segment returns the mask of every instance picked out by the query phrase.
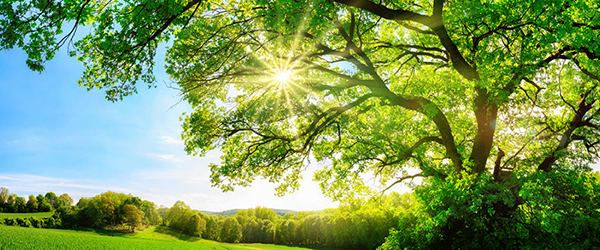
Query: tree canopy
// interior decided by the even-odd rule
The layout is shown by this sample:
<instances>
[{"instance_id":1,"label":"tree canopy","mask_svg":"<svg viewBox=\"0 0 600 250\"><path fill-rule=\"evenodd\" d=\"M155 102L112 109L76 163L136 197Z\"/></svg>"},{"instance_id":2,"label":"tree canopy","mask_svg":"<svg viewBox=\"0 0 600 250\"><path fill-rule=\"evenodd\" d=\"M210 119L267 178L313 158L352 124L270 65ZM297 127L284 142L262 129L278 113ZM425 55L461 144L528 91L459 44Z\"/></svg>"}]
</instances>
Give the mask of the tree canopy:
<instances>
[{"instance_id":1,"label":"tree canopy","mask_svg":"<svg viewBox=\"0 0 600 250\"><path fill-rule=\"evenodd\" d=\"M13 0L0 3L0 45L2 49L22 48L30 55L26 63L34 70L41 71L44 63L64 44L86 67L79 85L106 90L108 99L114 101L135 92L138 84L154 85L153 68L157 46L167 41L166 71L194 111L182 117L185 149L190 154L201 155L216 148L223 152L222 161L211 165L213 184L225 190L248 185L258 176L280 184L279 193L296 189L301 172L310 160L328 163L315 176L325 192L335 198L374 191L365 184L364 177L376 176L381 189L415 177L446 179L452 175L492 173L497 180L506 179L503 174L523 176L539 171L573 170L580 173L589 171L589 164L598 160L600 143L600 91L597 87L600 81L600 3L593 1L546 0L542 1L397 1L373 2L365 0L225 1L175 0L102 1L76 0L63 1ZM82 25L91 26L91 32L75 42L75 31Z\"/></svg>"}]
</instances>

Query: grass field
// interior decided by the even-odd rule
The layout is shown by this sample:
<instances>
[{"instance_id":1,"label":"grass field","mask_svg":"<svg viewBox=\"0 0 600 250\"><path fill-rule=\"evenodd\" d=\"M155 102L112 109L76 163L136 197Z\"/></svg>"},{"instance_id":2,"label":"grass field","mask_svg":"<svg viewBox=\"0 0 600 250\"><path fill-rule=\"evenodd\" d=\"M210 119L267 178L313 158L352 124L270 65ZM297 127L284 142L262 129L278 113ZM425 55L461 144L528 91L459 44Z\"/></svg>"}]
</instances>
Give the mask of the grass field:
<instances>
[{"instance_id":1,"label":"grass field","mask_svg":"<svg viewBox=\"0 0 600 250\"><path fill-rule=\"evenodd\" d=\"M34 217L42 219L40 218L46 218L50 217L55 213L53 212L39 212L37 213L0 213L0 218L10 218L14 219L19 218L27 218Z\"/></svg>"},{"instance_id":2,"label":"grass field","mask_svg":"<svg viewBox=\"0 0 600 250\"><path fill-rule=\"evenodd\" d=\"M228 244L205 240L195 237L188 237L181 236L163 227L151 228L139 232L133 235L129 235L105 230L95 230L91 229L79 230L42 229L0 225L0 249L188 249L211 250L246 250L250 249L259 250L297 250L310 249L300 247L260 244Z\"/></svg>"}]
</instances>

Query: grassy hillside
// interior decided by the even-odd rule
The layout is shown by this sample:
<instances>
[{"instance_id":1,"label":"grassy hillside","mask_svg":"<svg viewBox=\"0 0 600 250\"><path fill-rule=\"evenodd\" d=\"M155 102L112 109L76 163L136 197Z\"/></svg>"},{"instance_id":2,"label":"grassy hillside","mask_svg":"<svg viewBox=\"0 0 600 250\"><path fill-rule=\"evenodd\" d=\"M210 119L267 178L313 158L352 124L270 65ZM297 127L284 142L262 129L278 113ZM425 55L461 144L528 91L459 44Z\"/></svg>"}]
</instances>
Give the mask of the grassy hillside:
<instances>
[{"instance_id":1,"label":"grassy hillside","mask_svg":"<svg viewBox=\"0 0 600 250\"><path fill-rule=\"evenodd\" d=\"M0 218L10 218L14 219L19 218L27 218L34 217L42 219L40 218L46 218L50 217L55 213L53 212L39 212L37 213L0 213Z\"/></svg>"},{"instance_id":2,"label":"grassy hillside","mask_svg":"<svg viewBox=\"0 0 600 250\"><path fill-rule=\"evenodd\" d=\"M258 244L228 244L205 240L196 237L182 236L163 227L154 228L150 228L132 235L123 234L104 230L68 230L25 228L21 227L0 225L0 249L179 249L220 250L246 250L250 249L261 250L302 250L307 248L274 245Z\"/></svg>"}]
</instances>

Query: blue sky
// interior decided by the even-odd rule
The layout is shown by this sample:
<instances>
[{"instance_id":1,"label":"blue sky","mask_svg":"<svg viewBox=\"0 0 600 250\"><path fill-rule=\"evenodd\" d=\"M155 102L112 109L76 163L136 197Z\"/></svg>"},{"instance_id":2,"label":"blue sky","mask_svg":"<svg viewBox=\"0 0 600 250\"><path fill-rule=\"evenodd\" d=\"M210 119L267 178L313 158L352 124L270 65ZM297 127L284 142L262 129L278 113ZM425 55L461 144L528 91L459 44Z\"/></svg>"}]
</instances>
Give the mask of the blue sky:
<instances>
[{"instance_id":1,"label":"blue sky","mask_svg":"<svg viewBox=\"0 0 600 250\"><path fill-rule=\"evenodd\" d=\"M76 201L81 197L90 197L109 190L130 194L152 201L159 205L171 206L178 200L182 200L194 209L216 211L237 208L247 208L259 206L298 210L313 210L338 206L321 194L317 184L310 182L313 174L305 173L301 190L281 198L274 196L274 185L260 179L250 188L238 188L235 192L225 193L210 186L208 162L219 163L219 152L211 152L204 158L188 156L184 153L179 118L183 112L190 111L188 104L179 101L178 91L166 87L167 78L161 65L157 67L158 87L150 90L140 85L140 93L126 98L122 102L112 103L104 99L104 91L94 90L89 92L83 87L78 87L77 82L83 71L82 65L63 51L58 53L55 59L47 63L45 71L40 74L29 70L25 64L26 54L20 50L0 51L0 185L21 196L44 193L52 191L58 194L67 193Z\"/></svg>"}]
</instances>

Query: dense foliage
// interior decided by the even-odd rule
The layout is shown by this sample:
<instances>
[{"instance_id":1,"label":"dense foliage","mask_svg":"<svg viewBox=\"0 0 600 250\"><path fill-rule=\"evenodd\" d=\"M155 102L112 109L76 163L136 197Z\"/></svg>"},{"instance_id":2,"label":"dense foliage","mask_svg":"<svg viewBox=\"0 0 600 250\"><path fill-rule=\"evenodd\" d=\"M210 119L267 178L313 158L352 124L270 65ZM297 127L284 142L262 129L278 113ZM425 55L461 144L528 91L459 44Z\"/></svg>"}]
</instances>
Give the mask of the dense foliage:
<instances>
[{"instance_id":1,"label":"dense foliage","mask_svg":"<svg viewBox=\"0 0 600 250\"><path fill-rule=\"evenodd\" d=\"M107 90L107 98L114 101L135 92L139 81L154 85L153 67L156 50L160 42L169 41L166 70L194 111L182 118L186 152L203 156L208 150L221 149L223 162L211 164L211 182L225 191L250 184L257 176L282 184L277 190L281 194L297 188L301 173L311 158L327 164L314 175L327 195L342 200L372 195L397 183L418 177L425 180L416 195L423 204L413 228L401 229L385 243L390 247L426 248L431 246L453 248L506 247L543 247L552 244L551 236L560 236L556 247L585 247L595 243L585 239L598 234L598 201L591 192L597 190L588 165L598 161L600 145L600 10L598 1L544 0L517 1L509 0L471 1L375 1L363 0L223 1L219 0L57 1L17 0L0 3L0 49L22 48L30 55L26 63L34 70L41 71L45 60L51 59L60 46L73 37L79 24L91 26L91 33L73 44L71 53L86 65L80 85ZM61 35L63 23L75 25L66 35ZM227 219L235 235L239 226ZM21 210L24 200L12 201ZM256 220L248 226L264 228ZM243 234L227 240L244 240ZM476 234L479 240L469 241Z\"/></svg>"},{"instance_id":2,"label":"dense foliage","mask_svg":"<svg viewBox=\"0 0 600 250\"><path fill-rule=\"evenodd\" d=\"M409 223L401 222L398 228L393 231L381 250L408 249L593 249L600 244L600 173L581 173L569 170L562 172L545 172L541 171L509 181L501 182L494 181L491 175L473 176L474 175L452 176L445 180L431 179L424 185L415 189L420 206L415 211L413 221ZM457 196L457 192L465 193Z\"/></svg>"},{"instance_id":3,"label":"dense foliage","mask_svg":"<svg viewBox=\"0 0 600 250\"><path fill-rule=\"evenodd\" d=\"M260 243L332 248L341 249L375 249L383 243L390 230L410 221L414 221L414 214L417 203L411 194L400 195L393 193L370 201L340 207L336 209L328 209L321 211L290 213L283 216L278 215L271 209L258 207L253 209L239 210L234 216L224 217L215 215L209 216L201 212L193 211L181 201L176 202L173 207L169 208L164 219L163 223L173 229L183 233L211 240L232 243ZM199 218L201 227L197 228L194 218ZM198 231L189 230L191 228Z\"/></svg>"},{"instance_id":4,"label":"dense foliage","mask_svg":"<svg viewBox=\"0 0 600 250\"><path fill-rule=\"evenodd\" d=\"M24 213L45 212L54 211L62 206L69 206L73 205L73 201L67 193L58 196L52 192L47 192L45 196L40 194L37 196L29 195L27 199L10 193L8 189L4 187L0 187L0 212L13 213Z\"/></svg>"},{"instance_id":5,"label":"dense foliage","mask_svg":"<svg viewBox=\"0 0 600 250\"><path fill-rule=\"evenodd\" d=\"M4 219L4 224L11 225L15 225L50 228L68 228L85 227L100 228L126 226L133 231L143 225L156 225L160 223L161 219L155 204L149 201L142 200L138 197L112 192L108 192L89 198L81 198L76 205L72 205L72 200L66 193L59 197L48 191L45 197L40 195L36 198L31 194L27 203L40 200L43 205L46 197L50 202L47 204L56 204L57 207L51 206L52 211L56 212L49 218L38 219L33 217L29 218ZM2 187L2 193L9 193L7 188ZM19 197L12 193L9 197ZM37 212L32 210L26 210L25 212Z\"/></svg>"}]
</instances>

